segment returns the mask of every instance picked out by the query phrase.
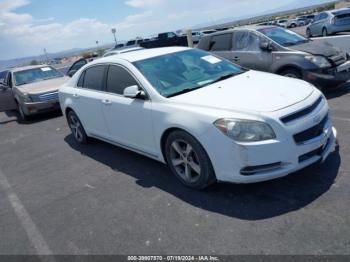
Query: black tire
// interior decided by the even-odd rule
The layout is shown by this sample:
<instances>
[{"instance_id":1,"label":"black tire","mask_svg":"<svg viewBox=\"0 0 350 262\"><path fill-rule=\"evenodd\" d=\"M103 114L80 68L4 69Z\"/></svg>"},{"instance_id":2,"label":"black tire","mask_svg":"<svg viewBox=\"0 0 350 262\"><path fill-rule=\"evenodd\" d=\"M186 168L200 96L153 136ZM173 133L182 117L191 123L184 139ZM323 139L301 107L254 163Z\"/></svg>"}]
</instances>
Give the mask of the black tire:
<instances>
[{"instance_id":1,"label":"black tire","mask_svg":"<svg viewBox=\"0 0 350 262\"><path fill-rule=\"evenodd\" d=\"M17 111L19 116L19 120L22 122L25 122L29 120L29 116L26 114L25 113L23 109L19 103L17 102L16 101L17 107Z\"/></svg>"},{"instance_id":2,"label":"black tire","mask_svg":"<svg viewBox=\"0 0 350 262\"><path fill-rule=\"evenodd\" d=\"M311 38L312 36L312 34L310 29L308 28L307 27L306 34L308 38Z\"/></svg>"},{"instance_id":3,"label":"black tire","mask_svg":"<svg viewBox=\"0 0 350 262\"><path fill-rule=\"evenodd\" d=\"M170 169L177 178L185 185L191 188L199 190L208 187L216 181L215 173L210 160L205 150L199 142L191 135L183 131L178 130L171 133L167 138L165 146L165 153L167 162ZM182 153L181 156L175 148L176 144L180 146L178 148ZM179 162L183 161L184 162L175 164L176 161ZM190 146L191 150L188 150L188 145Z\"/></svg>"},{"instance_id":4,"label":"black tire","mask_svg":"<svg viewBox=\"0 0 350 262\"><path fill-rule=\"evenodd\" d=\"M67 115L67 121L72 133L75 140L80 144L87 144L88 142L88 137L82 124L79 118L74 111L69 111L69 113Z\"/></svg>"},{"instance_id":5,"label":"black tire","mask_svg":"<svg viewBox=\"0 0 350 262\"><path fill-rule=\"evenodd\" d=\"M322 31L322 36L325 37L329 35L327 29L328 28L323 28Z\"/></svg>"},{"instance_id":6,"label":"black tire","mask_svg":"<svg viewBox=\"0 0 350 262\"><path fill-rule=\"evenodd\" d=\"M295 28L297 25L293 23L289 26L292 28Z\"/></svg>"},{"instance_id":7,"label":"black tire","mask_svg":"<svg viewBox=\"0 0 350 262\"><path fill-rule=\"evenodd\" d=\"M302 75L299 70L291 68L289 69L287 69L281 72L280 75L287 77L299 79L302 79Z\"/></svg>"}]
</instances>

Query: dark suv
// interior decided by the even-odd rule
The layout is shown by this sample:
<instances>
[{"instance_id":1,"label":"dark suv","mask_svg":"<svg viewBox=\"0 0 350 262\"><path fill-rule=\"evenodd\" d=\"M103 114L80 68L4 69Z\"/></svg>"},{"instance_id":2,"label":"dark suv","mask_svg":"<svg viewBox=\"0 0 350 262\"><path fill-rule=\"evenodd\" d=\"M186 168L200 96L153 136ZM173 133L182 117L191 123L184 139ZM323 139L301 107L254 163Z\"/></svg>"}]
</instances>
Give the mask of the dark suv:
<instances>
[{"instance_id":1,"label":"dark suv","mask_svg":"<svg viewBox=\"0 0 350 262\"><path fill-rule=\"evenodd\" d=\"M336 88L350 79L350 66L349 55L336 48L330 44L311 40L289 30L274 26L257 26L248 28L239 28L204 36L198 45L198 48L211 52L216 55L223 57L246 68L280 74L280 75L302 79L312 83L321 88L325 88L329 89Z\"/></svg>"}]
</instances>

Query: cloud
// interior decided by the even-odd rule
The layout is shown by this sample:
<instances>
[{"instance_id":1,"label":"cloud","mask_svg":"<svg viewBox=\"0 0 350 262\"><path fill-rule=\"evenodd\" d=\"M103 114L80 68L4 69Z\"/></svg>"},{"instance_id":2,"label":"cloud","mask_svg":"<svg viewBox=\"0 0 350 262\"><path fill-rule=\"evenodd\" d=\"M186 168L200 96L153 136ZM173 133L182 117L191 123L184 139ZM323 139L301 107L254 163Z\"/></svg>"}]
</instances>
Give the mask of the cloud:
<instances>
[{"instance_id":1,"label":"cloud","mask_svg":"<svg viewBox=\"0 0 350 262\"><path fill-rule=\"evenodd\" d=\"M137 8L154 7L164 2L163 0L129 0L125 2L126 5Z\"/></svg>"},{"instance_id":2,"label":"cloud","mask_svg":"<svg viewBox=\"0 0 350 262\"><path fill-rule=\"evenodd\" d=\"M29 4L30 4L29 0L5 0L1 2L0 3L0 10L5 12L17 9L17 8L25 6Z\"/></svg>"}]
</instances>

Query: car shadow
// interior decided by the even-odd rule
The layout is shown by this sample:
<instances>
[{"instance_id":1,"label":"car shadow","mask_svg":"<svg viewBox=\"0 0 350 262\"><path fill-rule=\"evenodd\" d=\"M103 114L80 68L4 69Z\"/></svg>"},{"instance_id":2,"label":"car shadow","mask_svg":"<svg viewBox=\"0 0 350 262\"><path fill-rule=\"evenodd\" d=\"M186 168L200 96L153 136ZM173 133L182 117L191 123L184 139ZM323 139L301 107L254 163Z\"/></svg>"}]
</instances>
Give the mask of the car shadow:
<instances>
[{"instance_id":1,"label":"car shadow","mask_svg":"<svg viewBox=\"0 0 350 262\"><path fill-rule=\"evenodd\" d=\"M336 179L341 162L341 158L338 150L331 154L325 163L312 166L283 178L266 182L254 184L216 184L203 191L198 191L190 189L182 185L171 173L167 167L161 163L152 160L132 152L114 146L106 143L94 140L89 145L81 145L76 142L71 134L65 138L65 142L73 149L88 157L105 165L116 171L121 172L126 175L133 177L138 185L145 188L157 188L166 192L196 207L212 212L244 220L258 220L270 218L282 215L302 208L308 205L328 191Z\"/></svg>"},{"instance_id":2,"label":"car shadow","mask_svg":"<svg viewBox=\"0 0 350 262\"><path fill-rule=\"evenodd\" d=\"M347 82L335 90L332 91L324 92L324 94L328 100L329 100L343 96L349 93L350 93L350 82Z\"/></svg>"},{"instance_id":3,"label":"car shadow","mask_svg":"<svg viewBox=\"0 0 350 262\"><path fill-rule=\"evenodd\" d=\"M28 125L37 123L45 121L62 116L62 112L60 110L49 112L39 114L34 116L29 116L31 117L27 120L26 121L20 120L20 118L17 111L11 110L13 111L5 111L5 114L8 119L4 120L5 121L0 121L0 124L7 124L12 122L16 122L21 125Z\"/></svg>"}]
</instances>

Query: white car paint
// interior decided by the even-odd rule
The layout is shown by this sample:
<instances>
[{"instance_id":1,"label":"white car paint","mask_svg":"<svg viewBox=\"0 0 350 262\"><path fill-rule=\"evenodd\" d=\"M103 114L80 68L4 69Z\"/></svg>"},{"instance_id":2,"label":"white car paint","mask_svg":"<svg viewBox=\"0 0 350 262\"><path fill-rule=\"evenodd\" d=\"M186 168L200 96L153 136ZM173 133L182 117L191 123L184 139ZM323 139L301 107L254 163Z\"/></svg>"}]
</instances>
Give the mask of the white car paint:
<instances>
[{"instance_id":1,"label":"white car paint","mask_svg":"<svg viewBox=\"0 0 350 262\"><path fill-rule=\"evenodd\" d=\"M250 183L268 180L284 176L307 166L320 160L325 160L335 148L336 142L336 131L332 125L331 118L327 120L324 131L319 138L299 146L293 139L293 135L314 126L329 113L328 103L319 90L306 82L261 72L250 71L234 77L176 97L166 98L160 95L150 83L131 62L182 51L189 49L180 47L165 48L142 50L132 53L127 53L100 59L85 66L76 73L71 80L61 87L59 96L62 110L64 114L67 108L72 109L77 113L88 135L134 151L165 163L162 151L161 139L166 130L173 128L181 129L189 133L197 139L206 151L213 165L217 180L221 181L239 183ZM126 68L132 73L149 97L149 100L139 100L102 92L91 91L76 87L77 83L82 72L87 68L98 64L117 64ZM236 142L219 131L213 123L220 118L230 118L260 121L267 123L271 126L276 135L275 139L257 142ZM286 124L281 122L280 118L304 109L312 104L322 96L322 102L310 113L301 118ZM240 173L243 167L259 166L277 162L281 162L281 167L249 176ZM328 142L321 155L315 156L299 164L299 157L323 146ZM107 106L102 102L108 100L113 104ZM74 98L79 95L79 99Z\"/></svg>"}]
</instances>

